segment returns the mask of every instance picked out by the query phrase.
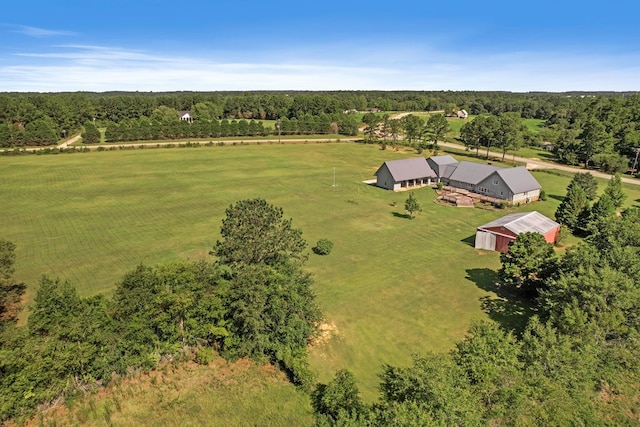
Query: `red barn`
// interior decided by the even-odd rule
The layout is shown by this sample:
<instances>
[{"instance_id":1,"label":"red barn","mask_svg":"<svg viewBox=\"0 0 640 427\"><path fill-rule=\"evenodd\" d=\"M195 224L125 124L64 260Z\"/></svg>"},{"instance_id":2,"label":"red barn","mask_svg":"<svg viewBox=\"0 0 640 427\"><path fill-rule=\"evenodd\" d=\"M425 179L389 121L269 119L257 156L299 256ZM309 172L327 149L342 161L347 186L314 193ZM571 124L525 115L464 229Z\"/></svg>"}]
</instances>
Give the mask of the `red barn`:
<instances>
[{"instance_id":1,"label":"red barn","mask_svg":"<svg viewBox=\"0 0 640 427\"><path fill-rule=\"evenodd\" d=\"M503 252L508 252L508 244L516 239L519 234L526 232L536 232L542 234L547 242L551 243L555 243L560 229L560 224L535 211L531 212L511 214L481 226L477 228L475 243L475 248Z\"/></svg>"}]
</instances>

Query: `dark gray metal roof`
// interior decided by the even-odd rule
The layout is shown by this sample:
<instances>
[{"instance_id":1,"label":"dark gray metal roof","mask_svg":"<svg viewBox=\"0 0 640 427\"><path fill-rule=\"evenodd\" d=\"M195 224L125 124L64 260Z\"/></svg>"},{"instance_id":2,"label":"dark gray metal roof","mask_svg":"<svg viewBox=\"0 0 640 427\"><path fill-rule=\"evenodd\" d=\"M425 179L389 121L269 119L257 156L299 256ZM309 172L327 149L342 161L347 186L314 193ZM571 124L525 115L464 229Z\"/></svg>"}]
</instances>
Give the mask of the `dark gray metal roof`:
<instances>
[{"instance_id":1,"label":"dark gray metal roof","mask_svg":"<svg viewBox=\"0 0 640 427\"><path fill-rule=\"evenodd\" d=\"M487 177L500 168L492 165L488 165L463 161L458 164L458 165L454 172L450 176L450 181L456 181L475 185Z\"/></svg>"},{"instance_id":2,"label":"dark gray metal roof","mask_svg":"<svg viewBox=\"0 0 640 427\"><path fill-rule=\"evenodd\" d=\"M500 169L495 172L499 175L514 194L524 193L524 192L536 190L541 188L541 186L529 171L524 166L519 166L521 167Z\"/></svg>"},{"instance_id":3,"label":"dark gray metal roof","mask_svg":"<svg viewBox=\"0 0 640 427\"><path fill-rule=\"evenodd\" d=\"M436 176L435 172L429 166L425 158L421 157L413 158L388 161L384 162L375 174L377 176L379 170L386 165L393 178L396 182L427 177L435 178Z\"/></svg>"},{"instance_id":4,"label":"dark gray metal roof","mask_svg":"<svg viewBox=\"0 0 640 427\"><path fill-rule=\"evenodd\" d=\"M530 212L510 214L486 224L482 225L477 229L482 230L499 227L503 227L508 230L516 234L520 234L526 232L537 232L541 234L544 234L559 227L558 223L535 211Z\"/></svg>"},{"instance_id":5,"label":"dark gray metal roof","mask_svg":"<svg viewBox=\"0 0 640 427\"><path fill-rule=\"evenodd\" d=\"M458 166L457 162L456 164L448 164L443 166L441 171L440 173L440 177L448 178L452 177L451 176Z\"/></svg>"},{"instance_id":6,"label":"dark gray metal roof","mask_svg":"<svg viewBox=\"0 0 640 427\"><path fill-rule=\"evenodd\" d=\"M458 163L452 156L448 155L443 155L439 156L432 156L428 159L434 162L434 163L440 166L446 165L454 163L456 164Z\"/></svg>"}]
</instances>

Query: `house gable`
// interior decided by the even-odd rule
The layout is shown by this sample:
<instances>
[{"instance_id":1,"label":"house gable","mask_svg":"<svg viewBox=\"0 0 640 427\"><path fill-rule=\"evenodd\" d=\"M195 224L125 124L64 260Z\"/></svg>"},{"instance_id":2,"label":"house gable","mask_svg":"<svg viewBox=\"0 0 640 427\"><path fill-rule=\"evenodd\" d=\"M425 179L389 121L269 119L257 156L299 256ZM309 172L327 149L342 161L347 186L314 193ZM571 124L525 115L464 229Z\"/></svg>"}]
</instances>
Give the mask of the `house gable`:
<instances>
[{"instance_id":1,"label":"house gable","mask_svg":"<svg viewBox=\"0 0 640 427\"><path fill-rule=\"evenodd\" d=\"M442 179L445 175L450 176L453 171L458 164L458 163L452 156L448 155L443 155L441 156L433 156L427 159L427 162L438 178ZM445 173L450 170L449 174Z\"/></svg>"},{"instance_id":2,"label":"house gable","mask_svg":"<svg viewBox=\"0 0 640 427\"><path fill-rule=\"evenodd\" d=\"M374 174L377 178L376 185L383 188L394 190L430 184L432 179L436 179L436 174L429 166L425 158L420 157L407 159L388 161L384 162Z\"/></svg>"},{"instance_id":3,"label":"house gable","mask_svg":"<svg viewBox=\"0 0 640 427\"><path fill-rule=\"evenodd\" d=\"M541 186L529 171L524 166L519 166L521 167L501 169L496 172L502 179L512 192L514 194L519 194L542 189Z\"/></svg>"}]
</instances>

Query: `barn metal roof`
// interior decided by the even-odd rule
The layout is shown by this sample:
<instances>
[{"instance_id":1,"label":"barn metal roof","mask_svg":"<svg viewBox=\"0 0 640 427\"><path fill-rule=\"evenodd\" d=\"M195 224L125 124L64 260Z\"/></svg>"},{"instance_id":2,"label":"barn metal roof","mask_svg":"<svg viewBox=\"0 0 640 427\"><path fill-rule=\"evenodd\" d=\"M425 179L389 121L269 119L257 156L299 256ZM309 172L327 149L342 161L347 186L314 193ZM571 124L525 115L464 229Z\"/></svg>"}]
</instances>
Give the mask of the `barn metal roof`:
<instances>
[{"instance_id":1,"label":"barn metal roof","mask_svg":"<svg viewBox=\"0 0 640 427\"><path fill-rule=\"evenodd\" d=\"M384 162L381 168L386 165L396 183L397 182L419 178L423 178L428 177L435 178L436 176L435 172L431 169L424 157L419 157L417 158L413 158L397 160L393 160ZM377 175L378 171L374 174Z\"/></svg>"},{"instance_id":2,"label":"barn metal roof","mask_svg":"<svg viewBox=\"0 0 640 427\"><path fill-rule=\"evenodd\" d=\"M535 211L530 212L510 214L498 219L478 227L479 230L483 230L493 228L502 227L516 234L520 234L526 232L536 232L544 235L550 231L555 229L560 226L558 223Z\"/></svg>"}]
</instances>

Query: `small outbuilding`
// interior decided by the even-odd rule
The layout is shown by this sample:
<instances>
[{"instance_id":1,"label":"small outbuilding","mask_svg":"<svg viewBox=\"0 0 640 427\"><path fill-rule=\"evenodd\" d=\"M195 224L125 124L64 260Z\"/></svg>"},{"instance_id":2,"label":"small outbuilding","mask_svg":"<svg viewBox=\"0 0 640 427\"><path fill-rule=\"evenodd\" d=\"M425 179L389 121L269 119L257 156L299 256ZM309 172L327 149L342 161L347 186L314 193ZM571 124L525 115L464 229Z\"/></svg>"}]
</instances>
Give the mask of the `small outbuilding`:
<instances>
[{"instance_id":1,"label":"small outbuilding","mask_svg":"<svg viewBox=\"0 0 640 427\"><path fill-rule=\"evenodd\" d=\"M191 116L189 111L181 111L179 112L180 120L182 121L186 121L190 123L193 123L193 119Z\"/></svg>"},{"instance_id":2,"label":"small outbuilding","mask_svg":"<svg viewBox=\"0 0 640 427\"><path fill-rule=\"evenodd\" d=\"M376 176L376 186L390 190L397 191L429 185L437 178L436 173L432 170L424 157L413 158L387 161L383 163L374 175Z\"/></svg>"},{"instance_id":3,"label":"small outbuilding","mask_svg":"<svg viewBox=\"0 0 640 427\"><path fill-rule=\"evenodd\" d=\"M475 243L475 248L503 252L507 252L509 243L516 240L517 236L522 233L529 232L536 232L542 234L547 242L554 244L556 242L560 228L560 224L535 211L531 212L510 214L491 222L477 228Z\"/></svg>"}]
</instances>

